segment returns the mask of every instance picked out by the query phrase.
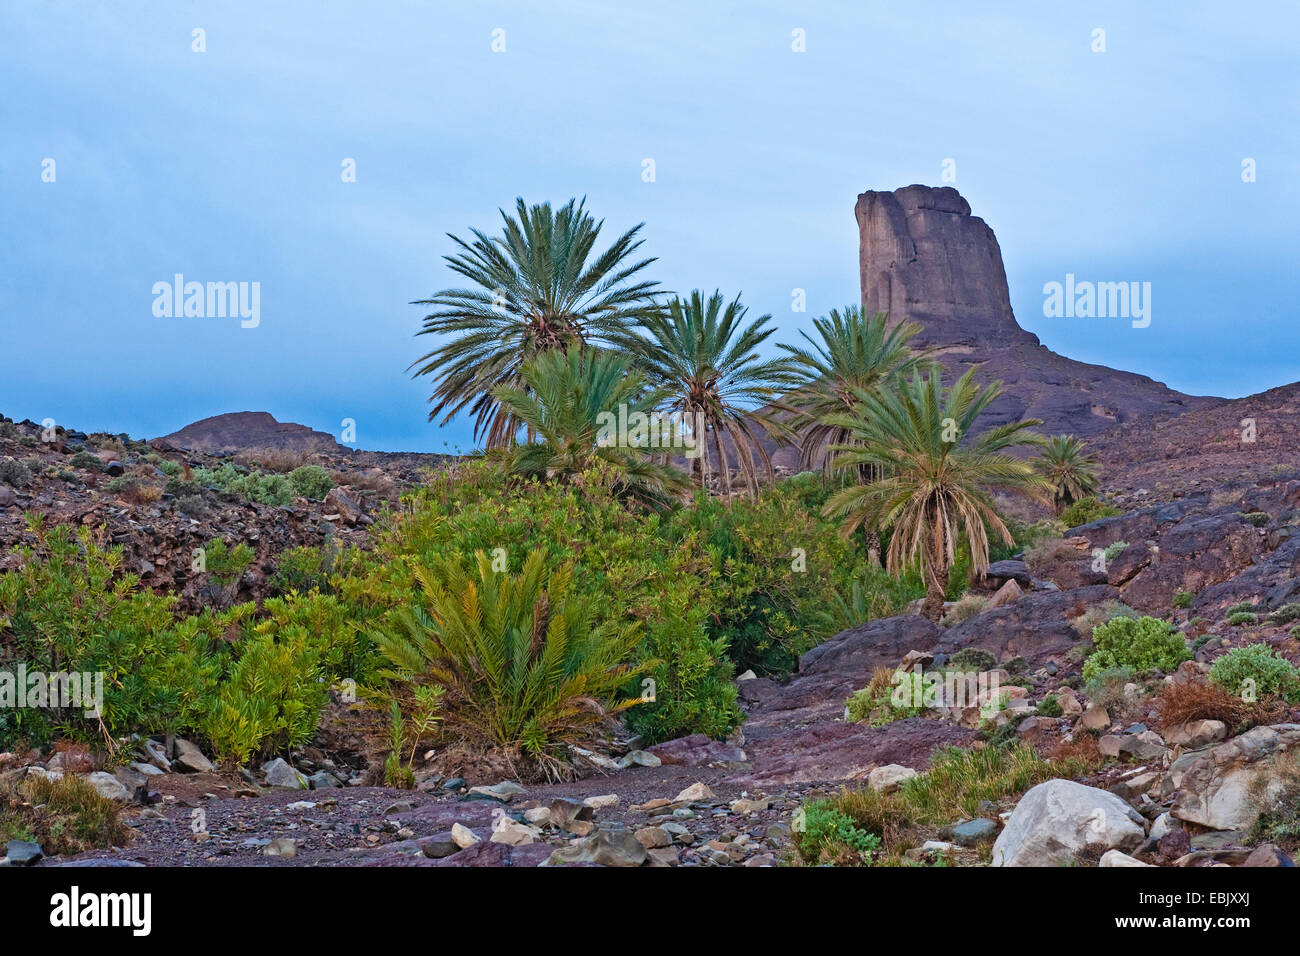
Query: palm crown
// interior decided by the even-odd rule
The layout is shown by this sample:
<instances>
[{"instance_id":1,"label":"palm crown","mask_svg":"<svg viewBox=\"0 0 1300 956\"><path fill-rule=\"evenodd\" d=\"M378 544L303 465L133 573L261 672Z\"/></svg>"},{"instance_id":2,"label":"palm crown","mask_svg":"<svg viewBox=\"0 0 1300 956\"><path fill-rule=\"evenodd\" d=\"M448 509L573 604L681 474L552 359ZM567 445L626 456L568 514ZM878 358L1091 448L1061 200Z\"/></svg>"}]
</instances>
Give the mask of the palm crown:
<instances>
[{"instance_id":1,"label":"palm crown","mask_svg":"<svg viewBox=\"0 0 1300 956\"><path fill-rule=\"evenodd\" d=\"M634 352L653 384L667 392L667 409L673 414L704 425L696 440L702 443L702 454L696 459L700 484L704 487L710 467L717 468L725 491L731 493L731 464L726 447L730 444L750 491L756 493L759 462L770 477L772 473L770 456L762 444L760 432L780 438L791 434L789 427L775 418L769 406L777 405L780 390L792 380L789 359L763 359L756 351L774 330L766 327L773 317L766 314L746 323L747 310L738 296L727 304L719 291L706 298L700 290L693 291L688 299L674 298L664 310L645 320L645 335L623 339L620 343Z\"/></svg>"},{"instance_id":2,"label":"palm crown","mask_svg":"<svg viewBox=\"0 0 1300 956\"><path fill-rule=\"evenodd\" d=\"M867 318L859 306L849 306L842 311L833 308L826 317L812 321L821 342L801 331L809 347L779 346L790 354L799 382L784 400L803 418L800 442L800 468L809 470L828 446L849 444L852 433L845 426L828 422L827 417L851 411L859 393L869 393L932 367L929 350L915 354L907 342L923 328L918 323L907 321L890 326L886 312ZM829 476L834 456L827 451L822 456L823 471Z\"/></svg>"},{"instance_id":3,"label":"palm crown","mask_svg":"<svg viewBox=\"0 0 1300 956\"><path fill-rule=\"evenodd\" d=\"M602 351L574 346L566 352L550 351L531 358L521 368L522 387L499 387L494 394L512 416L539 439L516 447L509 455L515 473L567 481L603 461L610 470L618 490L643 503L667 503L690 484L682 471L651 460L650 455L670 437L654 412L661 395L647 388L644 373L630 367L630 359ZM628 434L610 434L611 421L639 420L645 426Z\"/></svg>"},{"instance_id":4,"label":"palm crown","mask_svg":"<svg viewBox=\"0 0 1300 956\"><path fill-rule=\"evenodd\" d=\"M632 260L642 241L636 238L640 224L622 235L601 254L592 253L602 226L574 199L554 212L549 202L529 207L519 198L513 218L502 209L503 235L493 238L474 228L472 243L450 236L461 252L444 258L450 268L473 283L472 288L446 289L415 304L435 307L418 333L453 336L412 364L416 375L436 375L430 421L442 414L444 424L467 407L475 419L475 441L482 435L488 448L498 448L512 444L519 422L502 410L494 391L501 386L521 388L521 364L536 354L577 344L605 341L654 312L658 283L635 278L653 259Z\"/></svg>"},{"instance_id":5,"label":"palm crown","mask_svg":"<svg viewBox=\"0 0 1300 956\"><path fill-rule=\"evenodd\" d=\"M1098 481L1095 469L1096 459L1084 451L1084 443L1073 435L1057 435L1048 439L1035 465L1050 486L1054 508L1058 514L1066 507L1097 489Z\"/></svg>"}]
</instances>

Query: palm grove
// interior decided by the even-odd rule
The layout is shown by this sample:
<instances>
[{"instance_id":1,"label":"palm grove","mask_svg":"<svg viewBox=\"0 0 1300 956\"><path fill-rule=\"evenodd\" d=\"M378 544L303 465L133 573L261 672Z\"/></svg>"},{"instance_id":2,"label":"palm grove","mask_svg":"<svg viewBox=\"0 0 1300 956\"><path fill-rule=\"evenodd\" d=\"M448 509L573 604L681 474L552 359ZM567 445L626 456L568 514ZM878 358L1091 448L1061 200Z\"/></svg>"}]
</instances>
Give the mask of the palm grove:
<instances>
[{"instance_id":1,"label":"palm grove","mask_svg":"<svg viewBox=\"0 0 1300 956\"><path fill-rule=\"evenodd\" d=\"M781 358L760 358L758 349L774 331L771 314L751 319L739 296L729 301L720 293L667 297L644 273L654 260L638 257L640 224L597 253L601 225L574 199L556 211L547 203L528 207L521 198L499 237L474 230L472 244L451 235L461 252L445 259L472 287L445 290L416 304L434 307L420 331L446 340L411 366L437 380L429 419L447 421L468 408L475 420L475 437L513 473L568 483L601 458L612 466L621 495L660 507L681 499L689 475L629 442L614 447L597 441L599 415L623 404L703 422L702 452L689 463L696 485L733 493L733 469L749 496L774 475L764 439L797 445L805 469L821 464L826 479L839 487L822 508L825 517L838 519L845 536L861 528L874 542L887 535L886 566L895 576L914 566L926 584L923 614L937 619L959 547L964 543L975 574L987 567L991 535L1010 545L1013 537L991 501L996 490L1051 500L1058 510L1094 489L1091 461L1073 435L1046 439L1030 431L1039 420L1019 420L976 433L977 419L1001 393L1000 382L978 385L972 369L948 388L929 353L908 347L919 326L849 307L815 320L804 346L780 345ZM1042 446L1037 462L1008 453L1015 446Z\"/></svg>"},{"instance_id":2,"label":"palm grove","mask_svg":"<svg viewBox=\"0 0 1300 956\"><path fill-rule=\"evenodd\" d=\"M153 592L125 567L121 546L101 546L88 528L48 527L34 514L17 569L0 576L0 641L31 668L105 672L105 705L94 719L66 709L0 716L0 739L46 745L63 736L98 742L111 751L133 733L190 735L228 767L286 754L312 740L330 705L330 686L356 688L355 708L380 710L391 735L381 779L408 786L425 747L502 760L520 777L571 773L575 753L607 731L614 715L650 743L696 732L723 738L743 720L733 678L745 670L778 677L792 672L802 653L846 627L902 611L916 599L933 619L994 556L1015 553L1032 527L999 513L993 495L1006 492L1050 503L1059 512L1095 489L1092 462L1074 437L1042 438L1026 420L979 428L1000 386L976 383L974 369L946 387L933 356L910 345L919 327L849 307L816 319L797 345L770 345L774 321L717 292L671 296L648 278L639 225L602 246L600 225L576 200L557 208L520 202L497 236L475 230L446 262L466 282L418 303L431 309L421 329L438 343L411 367L433 381L431 421L469 415L484 452L441 466L396 510L380 516L366 548L295 547L278 555L272 598L241 604L215 599L198 614L182 614L175 596ZM697 424L691 456L647 441L607 440L601 424L620 409ZM253 557L247 545L215 539L207 544L212 581L238 581ZM767 449L777 443L795 447L803 472L778 481Z\"/></svg>"}]
</instances>

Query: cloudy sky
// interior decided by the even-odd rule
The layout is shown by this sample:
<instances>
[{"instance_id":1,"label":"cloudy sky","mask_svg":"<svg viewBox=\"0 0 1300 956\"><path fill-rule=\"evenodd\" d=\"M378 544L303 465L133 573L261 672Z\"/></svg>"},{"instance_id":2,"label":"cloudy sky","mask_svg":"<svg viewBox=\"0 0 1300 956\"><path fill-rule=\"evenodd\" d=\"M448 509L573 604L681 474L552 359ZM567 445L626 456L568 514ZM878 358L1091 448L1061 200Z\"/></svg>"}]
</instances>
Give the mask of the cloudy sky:
<instances>
[{"instance_id":1,"label":"cloudy sky","mask_svg":"<svg viewBox=\"0 0 1300 956\"><path fill-rule=\"evenodd\" d=\"M369 4L188 0L92 5L61 0L5 0L0 11L0 413L152 438L212 413L256 409L334 433L351 417L362 448L432 450L469 445L469 428L427 423L428 383L404 371L430 344L415 337L423 311L408 303L457 282L440 260L470 225L496 231L500 206L584 196L611 236L643 220L654 275L670 290L718 287L775 316L787 341L814 316L858 297L855 194L941 180L948 159L959 190L999 236L1018 320L1052 348L1076 358L1143 372L1189 393L1239 396L1300 379L1297 276L1300 257L1299 6L1268 3L1002 3L992 15L969 3L787 2L482 2L478 0L386 0ZM1152 283L1152 324L1043 316L1044 282L1077 278ZM152 287L180 273L188 280L260 283L260 320L156 317ZM807 313L790 310L794 288L807 290ZM655 182L643 181L643 160L654 159ZM346 159L355 160L356 182L341 177Z\"/></svg>"}]
</instances>

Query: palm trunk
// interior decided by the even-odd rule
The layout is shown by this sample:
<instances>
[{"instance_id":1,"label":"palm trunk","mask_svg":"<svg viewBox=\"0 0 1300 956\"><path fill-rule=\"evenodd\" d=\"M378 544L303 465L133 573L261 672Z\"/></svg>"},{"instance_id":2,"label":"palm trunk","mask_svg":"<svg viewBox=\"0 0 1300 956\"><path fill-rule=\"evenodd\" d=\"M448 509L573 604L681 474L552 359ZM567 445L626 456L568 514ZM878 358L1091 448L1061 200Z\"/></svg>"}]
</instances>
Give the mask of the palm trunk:
<instances>
[{"instance_id":1,"label":"palm trunk","mask_svg":"<svg viewBox=\"0 0 1300 956\"><path fill-rule=\"evenodd\" d=\"M931 556L927 562L925 575L927 591L920 613L929 620L937 622L942 617L950 570L945 559L943 552Z\"/></svg>"}]
</instances>

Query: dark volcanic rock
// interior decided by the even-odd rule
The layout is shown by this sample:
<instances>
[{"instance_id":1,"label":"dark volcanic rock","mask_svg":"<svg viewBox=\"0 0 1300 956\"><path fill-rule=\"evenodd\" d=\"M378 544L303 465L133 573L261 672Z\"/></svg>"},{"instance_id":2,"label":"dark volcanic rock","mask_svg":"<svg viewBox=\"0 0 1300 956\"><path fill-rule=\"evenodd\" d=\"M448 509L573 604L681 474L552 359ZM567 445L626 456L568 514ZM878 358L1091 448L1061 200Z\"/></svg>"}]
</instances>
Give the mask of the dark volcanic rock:
<instances>
[{"instance_id":1,"label":"dark volcanic rock","mask_svg":"<svg viewBox=\"0 0 1300 956\"><path fill-rule=\"evenodd\" d=\"M754 770L729 779L732 783L747 787L776 787L805 782L818 782L864 778L871 768L888 764L899 764L919 771L928 769L931 755L937 747L967 745L976 737L972 730L947 722L922 718L908 718L880 728L844 722L821 722L799 730L789 730L753 743L748 747ZM760 725L764 717L754 717L754 725ZM747 723L747 733L758 728Z\"/></svg>"},{"instance_id":2,"label":"dark volcanic rock","mask_svg":"<svg viewBox=\"0 0 1300 956\"><path fill-rule=\"evenodd\" d=\"M982 363L981 380L1002 379L1007 390L985 415L984 424L991 426L1024 417L1042 418L1045 430L1090 435L1118 422L1222 404L1222 399L1185 396L1145 376L1070 360L1045 348L1033 334L1019 327L1013 315L1000 249L990 226L971 214L970 206L954 188L913 185L890 192L867 191L858 197L855 212L860 233L860 279L863 305L867 312L887 311L894 320L912 319L925 327L915 342L937 347L940 359L952 374L962 374L972 363Z\"/></svg>"},{"instance_id":3,"label":"dark volcanic rock","mask_svg":"<svg viewBox=\"0 0 1300 956\"><path fill-rule=\"evenodd\" d=\"M1053 659L1059 664L1080 638L1069 622L1093 604L1120 598L1120 591L1108 585L1102 584L1072 590L1029 593L1013 604L991 610L972 618L949 630L938 646L939 651L950 656L963 648L971 647L990 651L1001 661L1018 656L1024 657L1031 667L1038 667Z\"/></svg>"}]
</instances>

